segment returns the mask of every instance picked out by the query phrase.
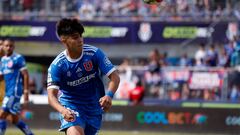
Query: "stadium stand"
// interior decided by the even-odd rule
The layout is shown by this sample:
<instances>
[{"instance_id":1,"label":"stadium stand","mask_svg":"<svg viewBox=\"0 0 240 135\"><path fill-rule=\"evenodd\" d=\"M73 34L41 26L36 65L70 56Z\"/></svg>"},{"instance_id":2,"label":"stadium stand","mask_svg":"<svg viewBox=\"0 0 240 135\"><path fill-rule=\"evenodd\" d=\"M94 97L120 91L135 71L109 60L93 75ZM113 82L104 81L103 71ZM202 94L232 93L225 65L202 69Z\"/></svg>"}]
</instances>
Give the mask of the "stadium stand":
<instances>
[{"instance_id":1,"label":"stadium stand","mask_svg":"<svg viewBox=\"0 0 240 135\"><path fill-rule=\"evenodd\" d=\"M138 43L128 43L111 45L97 44L106 51L113 60L115 65L121 65L122 59L129 59L128 66L124 66L121 71L123 77L131 82L122 83L123 87L115 97L121 99L128 99L127 90L134 88L136 82L140 80L145 87L145 98L149 98L179 100L196 99L215 101L239 101L240 97L238 93L238 82L234 81L239 77L235 75L235 68L240 64L239 48L239 40L238 33L223 41L211 41L211 39L204 42L194 42L192 38L175 43L166 42L162 43L142 43L138 46L139 52L135 51L136 46L130 44L140 44ZM1 21L33 21L31 22L55 21L63 17L70 16L78 18L83 21L97 23L105 21L112 22L152 22L169 24L173 22L177 23L188 22L197 22L210 23L210 27L216 26L222 22L238 22L240 18L240 2L237 0L210 1L212 0L164 0L160 6L154 5L146 5L140 0L79 0L44 0L40 1L34 0L2 0L0 3L0 17ZM40 64L40 69L36 71L36 66L33 66L33 73L31 81L32 94L45 94L46 69L52 59L62 48L59 43L47 41L48 42L24 41L19 40L16 47L20 52L26 55L27 61ZM202 86L194 87L194 78L204 82L204 77L210 75L214 78L211 86L203 87L206 83L202 82ZM33 77L43 76L40 82ZM154 50L156 52L155 56L148 54ZM228 83L223 83L225 79L229 79ZM34 51L28 51L29 46ZM202 47L198 51L198 45ZM230 23L226 23L230 27ZM203 72L207 74L200 74Z\"/></svg>"}]
</instances>

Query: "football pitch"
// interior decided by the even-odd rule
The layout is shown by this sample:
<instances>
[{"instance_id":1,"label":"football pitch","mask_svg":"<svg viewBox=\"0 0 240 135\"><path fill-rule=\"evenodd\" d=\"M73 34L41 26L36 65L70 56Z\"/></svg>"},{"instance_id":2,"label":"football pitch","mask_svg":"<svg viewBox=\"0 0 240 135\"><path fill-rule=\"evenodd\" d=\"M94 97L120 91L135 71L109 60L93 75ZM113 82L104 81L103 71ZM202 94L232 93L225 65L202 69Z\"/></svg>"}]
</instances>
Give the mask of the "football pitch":
<instances>
[{"instance_id":1,"label":"football pitch","mask_svg":"<svg viewBox=\"0 0 240 135\"><path fill-rule=\"evenodd\" d=\"M225 135L223 134L208 134L204 133L200 134L194 133L169 133L153 132L149 132L143 131L145 132L139 131L106 131L102 130L99 134L100 135ZM64 133L60 132L59 132L56 130L36 129L35 129L32 131L36 134L34 135L65 135ZM23 134L20 130L16 129L7 129L6 133L4 134L7 135L23 135Z\"/></svg>"}]
</instances>

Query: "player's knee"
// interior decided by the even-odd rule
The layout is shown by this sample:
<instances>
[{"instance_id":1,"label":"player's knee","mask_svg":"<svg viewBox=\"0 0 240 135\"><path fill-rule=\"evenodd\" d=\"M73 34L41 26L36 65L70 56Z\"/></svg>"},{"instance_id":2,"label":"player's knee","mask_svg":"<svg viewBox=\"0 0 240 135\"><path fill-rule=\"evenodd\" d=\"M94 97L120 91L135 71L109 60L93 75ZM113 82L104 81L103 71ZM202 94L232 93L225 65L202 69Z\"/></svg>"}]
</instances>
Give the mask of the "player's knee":
<instances>
[{"instance_id":1,"label":"player's knee","mask_svg":"<svg viewBox=\"0 0 240 135\"><path fill-rule=\"evenodd\" d=\"M82 128L79 126L71 126L73 127L69 127L66 131L66 135L84 135L84 131L83 128Z\"/></svg>"},{"instance_id":2,"label":"player's knee","mask_svg":"<svg viewBox=\"0 0 240 135\"><path fill-rule=\"evenodd\" d=\"M13 115L11 121L11 123L16 124L19 122L19 116L17 115Z\"/></svg>"},{"instance_id":3,"label":"player's knee","mask_svg":"<svg viewBox=\"0 0 240 135\"><path fill-rule=\"evenodd\" d=\"M0 119L6 119L6 118L8 114L9 113L7 113L2 110L0 110Z\"/></svg>"}]
</instances>

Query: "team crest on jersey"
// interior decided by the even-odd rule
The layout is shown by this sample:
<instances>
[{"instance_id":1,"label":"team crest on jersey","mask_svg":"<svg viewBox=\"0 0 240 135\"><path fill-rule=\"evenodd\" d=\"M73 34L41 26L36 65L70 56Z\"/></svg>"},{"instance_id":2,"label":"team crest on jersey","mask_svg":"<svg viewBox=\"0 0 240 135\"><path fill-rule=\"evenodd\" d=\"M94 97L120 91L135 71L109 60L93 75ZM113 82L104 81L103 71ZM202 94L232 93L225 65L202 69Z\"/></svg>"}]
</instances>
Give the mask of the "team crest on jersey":
<instances>
[{"instance_id":1,"label":"team crest on jersey","mask_svg":"<svg viewBox=\"0 0 240 135\"><path fill-rule=\"evenodd\" d=\"M13 61L9 61L7 64L8 68L11 68L13 65Z\"/></svg>"},{"instance_id":2,"label":"team crest on jersey","mask_svg":"<svg viewBox=\"0 0 240 135\"><path fill-rule=\"evenodd\" d=\"M91 59L90 61L84 62L83 64L86 71L91 71L93 67L93 65Z\"/></svg>"}]
</instances>

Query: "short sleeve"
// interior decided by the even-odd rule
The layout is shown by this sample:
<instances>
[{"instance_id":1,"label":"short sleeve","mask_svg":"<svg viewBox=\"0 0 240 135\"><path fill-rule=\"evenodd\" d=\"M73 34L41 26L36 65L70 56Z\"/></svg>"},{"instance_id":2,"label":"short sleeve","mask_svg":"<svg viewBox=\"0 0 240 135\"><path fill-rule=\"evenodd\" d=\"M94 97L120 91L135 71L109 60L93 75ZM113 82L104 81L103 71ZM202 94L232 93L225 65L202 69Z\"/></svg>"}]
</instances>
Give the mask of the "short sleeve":
<instances>
[{"instance_id":1,"label":"short sleeve","mask_svg":"<svg viewBox=\"0 0 240 135\"><path fill-rule=\"evenodd\" d=\"M20 56L17 60L17 67L21 70L26 69L26 62L23 56Z\"/></svg>"},{"instance_id":2,"label":"short sleeve","mask_svg":"<svg viewBox=\"0 0 240 135\"><path fill-rule=\"evenodd\" d=\"M98 62L99 68L103 74L109 76L115 69L114 65L113 65L109 59L104 53L101 49L98 49L96 53L96 57Z\"/></svg>"},{"instance_id":3,"label":"short sleeve","mask_svg":"<svg viewBox=\"0 0 240 135\"><path fill-rule=\"evenodd\" d=\"M60 67L53 64L52 63L48 69L48 72L47 85L48 86L47 89L53 88L54 89L59 89L60 85L60 77L61 75L59 71L60 71Z\"/></svg>"}]
</instances>

